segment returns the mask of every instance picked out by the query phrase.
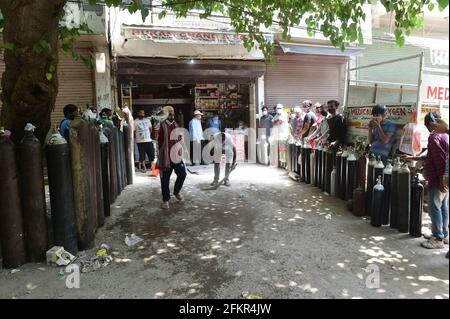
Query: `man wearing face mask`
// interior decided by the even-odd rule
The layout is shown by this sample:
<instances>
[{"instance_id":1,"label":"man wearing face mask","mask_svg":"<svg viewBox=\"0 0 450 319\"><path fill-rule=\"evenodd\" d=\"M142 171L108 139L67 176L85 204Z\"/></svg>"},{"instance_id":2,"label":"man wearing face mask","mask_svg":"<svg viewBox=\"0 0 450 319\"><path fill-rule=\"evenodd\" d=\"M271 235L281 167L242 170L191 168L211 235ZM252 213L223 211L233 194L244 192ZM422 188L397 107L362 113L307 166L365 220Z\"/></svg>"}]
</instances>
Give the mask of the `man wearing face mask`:
<instances>
[{"instance_id":1,"label":"man wearing face mask","mask_svg":"<svg viewBox=\"0 0 450 319\"><path fill-rule=\"evenodd\" d=\"M337 100L331 100L327 102L328 111L330 115L327 120L328 121L329 131L328 141L330 145L335 151L339 145L344 143L345 139L346 131L346 125L343 116L337 112L337 110L340 104Z\"/></svg>"},{"instance_id":2,"label":"man wearing face mask","mask_svg":"<svg viewBox=\"0 0 450 319\"><path fill-rule=\"evenodd\" d=\"M448 192L448 179L446 182L446 170L448 170L449 146L448 126L443 126L438 122L442 119L438 113L430 112L425 117L424 123L430 134L428 139L427 154L421 157L406 157L405 160L420 161L424 161L424 176L427 181L429 213L432 223L432 236L424 236L429 240L420 244L421 246L428 249L443 249L449 242L449 236L448 225L449 221Z\"/></svg>"},{"instance_id":3,"label":"man wearing face mask","mask_svg":"<svg viewBox=\"0 0 450 319\"><path fill-rule=\"evenodd\" d=\"M317 145L316 141L320 143L327 140L329 128L327 120L329 114L327 111L327 104L318 105L316 102L317 111L318 109L318 114L317 119L313 126L310 135L306 138L310 142L313 149L316 149Z\"/></svg>"},{"instance_id":4,"label":"man wearing face mask","mask_svg":"<svg viewBox=\"0 0 450 319\"><path fill-rule=\"evenodd\" d=\"M179 203L184 203L185 199L180 193L186 177L186 169L183 160L184 142L181 133L177 136L173 136L173 131L179 127L175 120L174 108L170 106L166 106L163 111L167 114L167 118L161 122L158 137L159 152L158 157L158 167L160 170L161 187L163 199L163 203L161 207L166 210L170 209L169 200L170 202L170 178L174 170L177 177L173 194Z\"/></svg>"},{"instance_id":5,"label":"man wearing face mask","mask_svg":"<svg viewBox=\"0 0 450 319\"><path fill-rule=\"evenodd\" d=\"M69 138L69 136L70 122L74 120L76 112L78 112L78 107L73 104L69 104L65 106L63 110L64 114L64 118L60 123L60 133L68 142Z\"/></svg>"},{"instance_id":6,"label":"man wearing face mask","mask_svg":"<svg viewBox=\"0 0 450 319\"><path fill-rule=\"evenodd\" d=\"M276 110L277 112L273 120L273 124L274 134L273 138L278 142L279 166L285 168L287 164L287 148L288 146L287 141L289 134L289 121L287 113L283 110L284 106L281 104L277 104ZM271 164L276 165L276 163L274 162Z\"/></svg>"},{"instance_id":7,"label":"man wearing face mask","mask_svg":"<svg viewBox=\"0 0 450 319\"><path fill-rule=\"evenodd\" d=\"M379 104L372 108L373 119L369 122L369 140L370 148L369 152L376 156L380 156L383 161L387 160L396 142L396 124L386 119L387 111L386 106Z\"/></svg>"},{"instance_id":8,"label":"man wearing face mask","mask_svg":"<svg viewBox=\"0 0 450 319\"><path fill-rule=\"evenodd\" d=\"M268 113L268 109L265 105L262 109L262 115L259 120L259 127L260 129L258 133L259 137L259 152L261 152L259 156L260 162L264 164L268 164L268 155L270 151L270 147L269 140L271 128L273 127L273 116ZM267 146L267 149L264 147Z\"/></svg>"},{"instance_id":9,"label":"man wearing face mask","mask_svg":"<svg viewBox=\"0 0 450 319\"><path fill-rule=\"evenodd\" d=\"M150 119L146 118L144 110L139 110L138 114L138 118L134 122L134 132L139 154L139 162L140 168L143 173L146 173L146 167L145 160L147 155L150 163L152 163L154 159L154 148L153 143L151 137L152 125Z\"/></svg>"}]
</instances>

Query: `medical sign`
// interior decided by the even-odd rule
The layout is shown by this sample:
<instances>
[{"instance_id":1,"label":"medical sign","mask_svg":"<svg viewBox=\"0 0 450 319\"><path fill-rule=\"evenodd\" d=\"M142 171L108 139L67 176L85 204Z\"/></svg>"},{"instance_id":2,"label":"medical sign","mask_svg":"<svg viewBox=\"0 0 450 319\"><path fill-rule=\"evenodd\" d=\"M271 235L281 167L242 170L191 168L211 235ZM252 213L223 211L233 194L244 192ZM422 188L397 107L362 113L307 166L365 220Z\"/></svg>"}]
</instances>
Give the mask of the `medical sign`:
<instances>
[{"instance_id":1,"label":"medical sign","mask_svg":"<svg viewBox=\"0 0 450 319\"><path fill-rule=\"evenodd\" d=\"M368 130L370 121L373 120L372 111L374 104L369 105L355 106L350 106L346 108L347 128L347 141L353 143L357 140L355 139L368 141ZM403 127L412 120L416 111L416 104L407 103L409 104L401 103L397 104L386 104L387 112L387 119L395 123L397 128L397 133L399 137L403 128Z\"/></svg>"}]
</instances>

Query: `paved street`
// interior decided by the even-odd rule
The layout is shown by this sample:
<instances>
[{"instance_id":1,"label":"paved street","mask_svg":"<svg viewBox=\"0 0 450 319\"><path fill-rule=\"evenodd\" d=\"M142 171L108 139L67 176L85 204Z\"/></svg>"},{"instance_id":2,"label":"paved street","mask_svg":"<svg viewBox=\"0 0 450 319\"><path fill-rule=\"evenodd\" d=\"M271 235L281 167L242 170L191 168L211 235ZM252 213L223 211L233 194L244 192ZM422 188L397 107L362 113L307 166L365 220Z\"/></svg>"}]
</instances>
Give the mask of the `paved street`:
<instances>
[{"instance_id":1,"label":"paved street","mask_svg":"<svg viewBox=\"0 0 450 319\"><path fill-rule=\"evenodd\" d=\"M159 180L138 174L134 185L127 187L114 205L106 226L97 232L96 245L106 243L111 247L114 260L110 265L92 272L81 274L80 289L68 289L65 285L65 277L59 269L41 264L25 264L18 273L0 269L0 298L242 298L242 293L246 292L266 298L449 298L448 260L444 256L449 247L441 251L428 251L418 247L421 241L387 228L378 229L371 227L368 220L354 217L340 200L323 196L317 188L291 181L283 171L257 165L241 164L232 175L230 188L222 187L215 191L204 192L199 189L212 180L212 167L194 167L200 175L188 175L184 191L187 202L183 205L173 203L173 209L168 212L160 210ZM367 265L378 265L380 272L380 288L366 288ZM144 242L128 248L123 241L127 233L134 233L143 238ZM86 252L88 256L95 255L96 249Z\"/></svg>"}]
</instances>

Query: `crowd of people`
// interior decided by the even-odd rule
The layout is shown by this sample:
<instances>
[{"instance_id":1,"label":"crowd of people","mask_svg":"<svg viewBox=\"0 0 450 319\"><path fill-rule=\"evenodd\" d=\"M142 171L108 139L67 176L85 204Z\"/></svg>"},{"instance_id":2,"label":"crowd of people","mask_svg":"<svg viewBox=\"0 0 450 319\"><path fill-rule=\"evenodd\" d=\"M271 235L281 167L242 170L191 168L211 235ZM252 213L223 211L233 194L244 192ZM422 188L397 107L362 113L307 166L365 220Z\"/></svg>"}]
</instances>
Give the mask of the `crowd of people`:
<instances>
[{"instance_id":1,"label":"crowd of people","mask_svg":"<svg viewBox=\"0 0 450 319\"><path fill-rule=\"evenodd\" d=\"M139 154L139 167L142 172L146 172L146 159L153 165L152 170L156 169L155 162L159 170L163 200L162 209L170 209L170 177L174 171L177 176L174 187L173 196L182 204L185 200L181 192L187 175L184 159L189 158L191 165L206 165L204 147L211 145L205 152L214 160L214 178L211 186L219 185L221 160L225 157L225 174L223 185L230 186L229 176L236 163L236 148L229 133L225 133L218 115L208 119L206 128L202 126L202 113L196 109L189 124L189 141L185 141L182 133L175 130L180 128L176 121L174 108L168 105L164 109L165 117L155 125L146 115L144 110L138 110L136 120L132 117L129 109L125 106L122 110L122 116L134 129L134 138ZM289 115L282 104L276 105L276 114L270 114L267 107L263 107L259 122L259 129L258 141L270 145L265 151L270 152L271 147L277 148L272 154L279 155L278 162L270 164L286 167L288 143L307 143L313 149L327 145L335 154L339 147L345 144L346 124L344 117L339 111L339 101L331 100L324 104L304 100L300 105L293 108ZM448 149L449 145L448 126L437 113L427 113L424 124L430 133L428 140L428 153L420 157L402 156L405 161L422 161L424 174L427 184L429 212L432 223L432 232L422 246L429 249L442 249L448 242ZM393 155L398 137L396 131L396 124L388 119L386 105L376 105L372 110L373 117L368 126L368 153L373 154L385 161ZM64 107L64 118L60 123L60 132L68 141L70 137L70 124L79 110L77 106L70 104ZM104 124L118 124L119 116L106 107L97 115L95 110L91 108L89 115ZM240 120L234 132L245 135L248 139L248 127ZM186 154L186 142L190 144L190 154ZM275 161L270 156L266 154L269 161Z\"/></svg>"}]
</instances>

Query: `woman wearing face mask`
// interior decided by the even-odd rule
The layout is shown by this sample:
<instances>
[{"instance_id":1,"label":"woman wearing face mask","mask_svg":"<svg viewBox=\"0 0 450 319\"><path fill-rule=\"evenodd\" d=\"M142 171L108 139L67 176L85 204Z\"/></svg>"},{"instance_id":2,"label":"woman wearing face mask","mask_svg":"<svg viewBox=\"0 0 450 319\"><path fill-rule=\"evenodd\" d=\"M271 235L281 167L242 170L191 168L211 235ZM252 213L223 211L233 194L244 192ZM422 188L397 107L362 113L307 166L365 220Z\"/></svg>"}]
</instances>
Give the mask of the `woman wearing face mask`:
<instances>
[{"instance_id":1,"label":"woman wearing face mask","mask_svg":"<svg viewBox=\"0 0 450 319\"><path fill-rule=\"evenodd\" d=\"M319 116L317 118L310 135L307 138L310 142L313 149L316 149L317 145L316 141L323 142L327 140L328 136L329 127L328 124L327 119L329 116L329 114L327 110L327 106L326 104L322 104L318 108L317 107Z\"/></svg>"},{"instance_id":2,"label":"woman wearing face mask","mask_svg":"<svg viewBox=\"0 0 450 319\"><path fill-rule=\"evenodd\" d=\"M396 124L386 119L387 111L386 106L378 104L372 110L373 119L369 122L369 140L370 148L369 153L371 153L382 158L383 161L387 160L396 142L395 136L396 134Z\"/></svg>"}]
</instances>

